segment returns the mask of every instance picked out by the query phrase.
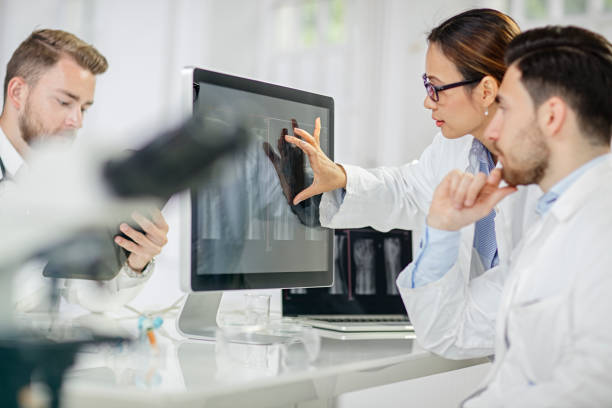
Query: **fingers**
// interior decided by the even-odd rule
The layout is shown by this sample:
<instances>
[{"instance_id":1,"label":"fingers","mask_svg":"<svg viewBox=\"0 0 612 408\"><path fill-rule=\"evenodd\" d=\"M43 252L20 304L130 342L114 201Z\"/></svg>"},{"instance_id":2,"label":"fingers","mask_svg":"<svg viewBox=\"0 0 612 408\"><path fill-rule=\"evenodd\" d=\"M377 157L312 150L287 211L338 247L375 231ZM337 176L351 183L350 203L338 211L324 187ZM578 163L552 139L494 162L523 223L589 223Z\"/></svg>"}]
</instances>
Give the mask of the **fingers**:
<instances>
[{"instance_id":1,"label":"fingers","mask_svg":"<svg viewBox=\"0 0 612 408\"><path fill-rule=\"evenodd\" d=\"M473 181L474 177L471 173L465 173L460 179L454 193L452 198L453 202L455 208L460 209L462 208L466 198L467 191Z\"/></svg>"},{"instance_id":2,"label":"fingers","mask_svg":"<svg viewBox=\"0 0 612 408\"><path fill-rule=\"evenodd\" d=\"M312 185L307 188L303 190L294 197L293 204L296 205L303 201L316 195L322 193L322 191L318 191L313 183Z\"/></svg>"},{"instance_id":3,"label":"fingers","mask_svg":"<svg viewBox=\"0 0 612 408\"><path fill-rule=\"evenodd\" d=\"M502 179L502 169L500 168L496 168L492 170L487 179L487 184L492 184L490 185L498 186Z\"/></svg>"},{"instance_id":4,"label":"fingers","mask_svg":"<svg viewBox=\"0 0 612 408\"><path fill-rule=\"evenodd\" d=\"M162 248L161 246L154 243L145 236L134 229L129 230L125 230L121 230L131 239L126 239L120 236L115 236L115 241L117 244L131 253L152 258L160 253Z\"/></svg>"},{"instance_id":5,"label":"fingers","mask_svg":"<svg viewBox=\"0 0 612 408\"><path fill-rule=\"evenodd\" d=\"M132 217L144 231L148 235L161 235L162 231L150 220L137 212L132 213Z\"/></svg>"},{"instance_id":6,"label":"fingers","mask_svg":"<svg viewBox=\"0 0 612 408\"><path fill-rule=\"evenodd\" d=\"M169 231L169 226L164 218L162 213L159 209L155 208L150 211L150 213L153 221L158 227L159 228L167 232Z\"/></svg>"},{"instance_id":7,"label":"fingers","mask_svg":"<svg viewBox=\"0 0 612 408\"><path fill-rule=\"evenodd\" d=\"M320 146L320 140L321 122L320 117L317 117L315 120L315 126L314 133L313 135L317 146Z\"/></svg>"},{"instance_id":8,"label":"fingers","mask_svg":"<svg viewBox=\"0 0 612 408\"><path fill-rule=\"evenodd\" d=\"M451 189L451 185L454 178L453 172L448 173L436 188L434 194L434 196L440 195L445 196L450 196L449 192Z\"/></svg>"},{"instance_id":9,"label":"fingers","mask_svg":"<svg viewBox=\"0 0 612 408\"><path fill-rule=\"evenodd\" d=\"M137 244L133 241L129 239L124 238L120 236L115 236L114 240L116 244L123 248L129 252L135 252L138 248L138 244Z\"/></svg>"},{"instance_id":10,"label":"fingers","mask_svg":"<svg viewBox=\"0 0 612 408\"><path fill-rule=\"evenodd\" d=\"M159 226L154 223L146 217L137 212L132 213L132 217L144 231L146 233L145 237L152 242L160 247L164 246L167 242L167 229L165 230Z\"/></svg>"},{"instance_id":11,"label":"fingers","mask_svg":"<svg viewBox=\"0 0 612 408\"><path fill-rule=\"evenodd\" d=\"M299 136L301 137L307 142L312 145L314 145L318 146L314 137L307 132L303 130L298 128L294 128L294 134Z\"/></svg>"},{"instance_id":12,"label":"fingers","mask_svg":"<svg viewBox=\"0 0 612 408\"><path fill-rule=\"evenodd\" d=\"M513 186L509 186L502 188L498 188L491 194L486 198L486 203L488 207L492 208L499 202L507 196L517 191L517 188Z\"/></svg>"},{"instance_id":13,"label":"fingers","mask_svg":"<svg viewBox=\"0 0 612 408\"><path fill-rule=\"evenodd\" d=\"M464 201L463 205L467 207L471 207L474 203L478 195L486 183L487 181L487 174L480 172L474 176L472 181L468 187L466 192Z\"/></svg>"},{"instance_id":14,"label":"fingers","mask_svg":"<svg viewBox=\"0 0 612 408\"><path fill-rule=\"evenodd\" d=\"M454 197L455 192L457 189L463 177L464 173L458 170L453 170L444 178L449 181L448 182L448 188L447 192L450 198Z\"/></svg>"},{"instance_id":15,"label":"fingers","mask_svg":"<svg viewBox=\"0 0 612 408\"><path fill-rule=\"evenodd\" d=\"M125 223L123 223L119 226L121 231L131 239L127 239L117 235L114 240L118 245L132 253L140 255L155 256L161 252L161 246L157 245L150 240L142 233L136 230Z\"/></svg>"},{"instance_id":16,"label":"fingers","mask_svg":"<svg viewBox=\"0 0 612 408\"><path fill-rule=\"evenodd\" d=\"M115 237L115 242L120 246L133 253L141 255L154 256L160 253L163 246L168 242L167 235L169 228L163 216L158 209L151 211L152 221L137 212L132 213L132 217L142 229L143 233L131 227L126 223L120 224L120 230L131 239L128 239L119 236Z\"/></svg>"},{"instance_id":17,"label":"fingers","mask_svg":"<svg viewBox=\"0 0 612 408\"><path fill-rule=\"evenodd\" d=\"M296 138L297 137L287 135L285 138L286 141L300 148L303 152L309 156L309 160L311 157L311 155L316 155L317 151L312 145L303 140Z\"/></svg>"},{"instance_id":18,"label":"fingers","mask_svg":"<svg viewBox=\"0 0 612 408\"><path fill-rule=\"evenodd\" d=\"M473 206L485 186L497 180L496 176L492 178L483 173L478 173L474 175L470 173L464 173L457 170L452 172L448 176L450 185L449 192L449 196L455 208L460 209Z\"/></svg>"},{"instance_id":19,"label":"fingers","mask_svg":"<svg viewBox=\"0 0 612 408\"><path fill-rule=\"evenodd\" d=\"M478 220L489 214L499 201L517 190L516 187L497 187L501 179L499 170L488 177L483 172L476 175L455 170L449 173L435 190L434 195L427 218L428 225L443 230L457 230Z\"/></svg>"}]
</instances>

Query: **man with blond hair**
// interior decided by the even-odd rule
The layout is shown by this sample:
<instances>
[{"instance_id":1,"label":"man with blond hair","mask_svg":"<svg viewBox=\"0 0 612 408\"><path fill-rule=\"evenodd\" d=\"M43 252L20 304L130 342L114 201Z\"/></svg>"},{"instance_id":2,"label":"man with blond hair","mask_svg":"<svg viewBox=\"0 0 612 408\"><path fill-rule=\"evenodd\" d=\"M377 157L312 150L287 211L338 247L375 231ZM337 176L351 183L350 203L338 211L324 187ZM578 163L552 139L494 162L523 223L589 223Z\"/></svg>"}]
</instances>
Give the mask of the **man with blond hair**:
<instances>
[{"instance_id":1,"label":"man with blond hair","mask_svg":"<svg viewBox=\"0 0 612 408\"><path fill-rule=\"evenodd\" d=\"M4 83L4 104L0 120L0 200L3 190L15 182L20 168L26 165L32 146L44 139L63 138L73 139L82 126L84 115L94 102L96 76L105 72L108 68L107 60L96 48L70 33L60 30L43 29L32 32L18 47L8 63ZM101 311L117 309L135 297L153 272L153 259L166 243L168 227L161 213L157 211L149 218L137 213L133 215L134 220L142 229L142 233L126 223L120 224L120 229L129 239L119 236L113 238L117 246L116 251L126 250L129 254L125 264L116 266L119 271L115 278L100 285L96 282L72 279L65 282L64 294L69 302L78 303L91 311ZM18 311L30 311L39 307L47 292L47 281L42 275L41 266L28 263L16 275L16 306Z\"/></svg>"}]
</instances>

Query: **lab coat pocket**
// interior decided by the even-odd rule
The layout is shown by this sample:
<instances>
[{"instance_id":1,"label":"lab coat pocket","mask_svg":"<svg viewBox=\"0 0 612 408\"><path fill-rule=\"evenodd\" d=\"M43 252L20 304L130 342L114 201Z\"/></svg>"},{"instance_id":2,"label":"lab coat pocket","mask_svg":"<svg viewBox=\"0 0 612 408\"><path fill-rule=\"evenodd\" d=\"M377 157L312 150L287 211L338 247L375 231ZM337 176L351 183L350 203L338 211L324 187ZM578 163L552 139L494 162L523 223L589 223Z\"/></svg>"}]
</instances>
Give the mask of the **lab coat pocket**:
<instances>
[{"instance_id":1,"label":"lab coat pocket","mask_svg":"<svg viewBox=\"0 0 612 408\"><path fill-rule=\"evenodd\" d=\"M565 295L559 294L554 296L536 299L515 304L511 309L508 317L507 338L511 352L519 364L519 368L529 381L536 382L551 379L555 367L559 362L568 347L569 339L568 333L569 329L569 319L567 299Z\"/></svg>"}]
</instances>

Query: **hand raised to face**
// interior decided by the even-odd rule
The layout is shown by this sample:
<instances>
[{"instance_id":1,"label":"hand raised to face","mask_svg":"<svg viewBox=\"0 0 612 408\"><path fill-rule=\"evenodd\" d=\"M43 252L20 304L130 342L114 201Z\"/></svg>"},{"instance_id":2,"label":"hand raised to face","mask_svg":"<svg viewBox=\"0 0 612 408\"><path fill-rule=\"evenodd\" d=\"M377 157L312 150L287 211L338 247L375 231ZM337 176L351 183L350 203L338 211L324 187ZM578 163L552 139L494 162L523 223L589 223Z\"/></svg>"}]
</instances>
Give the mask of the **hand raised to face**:
<instances>
[{"instance_id":1,"label":"hand raised to face","mask_svg":"<svg viewBox=\"0 0 612 408\"><path fill-rule=\"evenodd\" d=\"M516 187L498 187L501 180L501 169L495 168L488 177L483 173L474 174L453 170L446 176L435 190L427 219L427 225L437 229L454 231L476 222L490 213L496 204L508 195L516 191Z\"/></svg>"}]
</instances>

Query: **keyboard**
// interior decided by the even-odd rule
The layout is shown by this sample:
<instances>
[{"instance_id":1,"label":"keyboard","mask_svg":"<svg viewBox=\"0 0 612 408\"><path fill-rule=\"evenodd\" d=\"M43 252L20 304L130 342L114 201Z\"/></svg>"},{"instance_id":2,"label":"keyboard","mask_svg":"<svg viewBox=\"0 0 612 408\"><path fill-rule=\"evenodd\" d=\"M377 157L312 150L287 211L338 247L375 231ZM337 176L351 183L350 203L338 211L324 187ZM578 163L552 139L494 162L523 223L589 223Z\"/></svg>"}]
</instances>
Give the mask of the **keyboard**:
<instances>
[{"instance_id":1,"label":"keyboard","mask_svg":"<svg viewBox=\"0 0 612 408\"><path fill-rule=\"evenodd\" d=\"M345 332L379 332L392 331L414 331L413 327L407 315L344 315L340 316L326 315L314 315L312 316L300 316L299 318L304 324L308 324L314 327Z\"/></svg>"}]
</instances>

